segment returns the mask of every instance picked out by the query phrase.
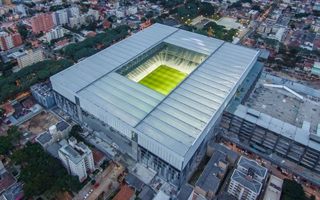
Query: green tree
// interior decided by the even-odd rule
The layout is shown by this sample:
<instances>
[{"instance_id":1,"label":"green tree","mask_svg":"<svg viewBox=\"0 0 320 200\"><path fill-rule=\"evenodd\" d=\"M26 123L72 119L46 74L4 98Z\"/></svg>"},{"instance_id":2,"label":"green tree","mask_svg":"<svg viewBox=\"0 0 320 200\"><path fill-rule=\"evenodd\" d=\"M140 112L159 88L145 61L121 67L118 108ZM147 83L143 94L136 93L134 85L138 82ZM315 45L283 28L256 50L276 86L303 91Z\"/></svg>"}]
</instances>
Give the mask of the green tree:
<instances>
[{"instance_id":1,"label":"green tree","mask_svg":"<svg viewBox=\"0 0 320 200\"><path fill-rule=\"evenodd\" d=\"M56 61L52 60L48 60L37 63L26 67L17 72L6 77L0 80L0 102L12 97L20 92L27 90L31 85L48 78L54 74L72 65L72 61L63 59Z\"/></svg>"},{"instance_id":2,"label":"green tree","mask_svg":"<svg viewBox=\"0 0 320 200\"><path fill-rule=\"evenodd\" d=\"M282 193L281 200L307 200L307 198L303 189L301 185L301 184L298 183L292 180L286 179L284 179L284 182L282 188Z\"/></svg>"},{"instance_id":3,"label":"green tree","mask_svg":"<svg viewBox=\"0 0 320 200\"><path fill-rule=\"evenodd\" d=\"M14 149L14 145L18 143L19 143L20 137L21 137L21 133L16 126L12 126L14 127L10 127L7 132L7 136L0 136L0 154L3 155L8 155L10 151L12 151Z\"/></svg>"},{"instance_id":4,"label":"green tree","mask_svg":"<svg viewBox=\"0 0 320 200\"><path fill-rule=\"evenodd\" d=\"M5 116L5 110L2 108L0 108L0 125L2 121Z\"/></svg>"},{"instance_id":5,"label":"green tree","mask_svg":"<svg viewBox=\"0 0 320 200\"><path fill-rule=\"evenodd\" d=\"M28 29L27 29L26 25L20 24L22 25L18 25L18 27L17 25L18 31L23 39L26 39L29 33Z\"/></svg>"},{"instance_id":6,"label":"green tree","mask_svg":"<svg viewBox=\"0 0 320 200\"><path fill-rule=\"evenodd\" d=\"M199 9L199 14L202 15L207 16L211 16L215 14L215 10L214 5L213 7L211 3L202 2L201 4L200 2Z\"/></svg>"},{"instance_id":7,"label":"green tree","mask_svg":"<svg viewBox=\"0 0 320 200\"><path fill-rule=\"evenodd\" d=\"M81 126L77 124L75 125L71 128L71 129L69 133L69 135L75 138L79 141L84 141L84 139L78 134L84 131L83 130Z\"/></svg>"},{"instance_id":8,"label":"green tree","mask_svg":"<svg viewBox=\"0 0 320 200\"><path fill-rule=\"evenodd\" d=\"M6 155L10 152L9 151L13 149L13 146L10 139L8 137L2 136L0 138L0 155Z\"/></svg>"},{"instance_id":9,"label":"green tree","mask_svg":"<svg viewBox=\"0 0 320 200\"><path fill-rule=\"evenodd\" d=\"M77 191L81 188L81 184L78 182L77 177L75 177L68 175L66 169L62 165L59 160L52 157L45 152L39 144L34 144L28 143L25 148L15 151L12 157L13 162L21 166L20 180L24 183L23 188L26 197L28 198L40 195L46 192L53 194L63 191Z\"/></svg>"},{"instance_id":10,"label":"green tree","mask_svg":"<svg viewBox=\"0 0 320 200\"><path fill-rule=\"evenodd\" d=\"M7 134L9 138L13 143L19 140L20 140L21 134L21 132L19 131L17 126L13 126L9 128L7 132Z\"/></svg>"}]
</instances>

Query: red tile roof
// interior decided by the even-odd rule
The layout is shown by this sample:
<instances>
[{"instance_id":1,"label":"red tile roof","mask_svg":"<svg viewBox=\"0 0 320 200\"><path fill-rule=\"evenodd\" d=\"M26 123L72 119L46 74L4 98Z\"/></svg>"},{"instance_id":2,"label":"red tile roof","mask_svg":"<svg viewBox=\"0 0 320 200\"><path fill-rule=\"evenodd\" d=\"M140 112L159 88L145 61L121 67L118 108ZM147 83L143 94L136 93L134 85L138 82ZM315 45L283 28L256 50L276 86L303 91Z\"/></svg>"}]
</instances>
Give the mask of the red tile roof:
<instances>
[{"instance_id":1,"label":"red tile roof","mask_svg":"<svg viewBox=\"0 0 320 200\"><path fill-rule=\"evenodd\" d=\"M94 149L92 150L93 158L95 165L99 164L105 157L103 153L96 149Z\"/></svg>"},{"instance_id":2,"label":"red tile roof","mask_svg":"<svg viewBox=\"0 0 320 200\"><path fill-rule=\"evenodd\" d=\"M117 194L113 199L114 200L130 200L134 194L134 190L127 185L123 185L120 190Z\"/></svg>"}]
</instances>

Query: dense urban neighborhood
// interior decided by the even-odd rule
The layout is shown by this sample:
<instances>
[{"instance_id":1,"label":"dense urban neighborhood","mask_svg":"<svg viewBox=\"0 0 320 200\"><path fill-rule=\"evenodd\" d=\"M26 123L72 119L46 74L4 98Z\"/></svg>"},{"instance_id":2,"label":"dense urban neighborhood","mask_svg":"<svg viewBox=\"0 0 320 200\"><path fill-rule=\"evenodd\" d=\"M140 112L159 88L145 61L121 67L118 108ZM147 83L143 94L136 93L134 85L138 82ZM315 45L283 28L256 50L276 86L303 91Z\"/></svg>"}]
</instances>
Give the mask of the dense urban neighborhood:
<instances>
[{"instance_id":1,"label":"dense urban neighborhood","mask_svg":"<svg viewBox=\"0 0 320 200\"><path fill-rule=\"evenodd\" d=\"M20 200L24 199L51 200L230 200L320 200L320 1L314 0L83 0L0 0L0 200Z\"/></svg>"}]
</instances>

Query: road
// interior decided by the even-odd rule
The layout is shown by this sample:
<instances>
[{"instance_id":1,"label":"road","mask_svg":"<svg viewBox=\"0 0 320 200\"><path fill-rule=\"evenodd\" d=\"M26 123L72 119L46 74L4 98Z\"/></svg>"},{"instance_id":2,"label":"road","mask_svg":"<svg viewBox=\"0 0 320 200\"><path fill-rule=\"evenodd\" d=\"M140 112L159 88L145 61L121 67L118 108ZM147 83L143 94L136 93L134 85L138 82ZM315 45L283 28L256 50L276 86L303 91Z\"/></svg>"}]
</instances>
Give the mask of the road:
<instances>
[{"instance_id":1,"label":"road","mask_svg":"<svg viewBox=\"0 0 320 200\"><path fill-rule=\"evenodd\" d=\"M112 190L113 190L118 187L117 177L124 171L124 168L120 165L118 165L118 166L112 163L111 163L109 167L107 169L109 170L105 170L100 177L96 180L100 185L91 193L87 199L90 200L96 200L103 192L105 193L109 193L111 189Z\"/></svg>"},{"instance_id":2,"label":"road","mask_svg":"<svg viewBox=\"0 0 320 200\"><path fill-rule=\"evenodd\" d=\"M100 173L95 177L96 183L99 183L99 186L96 188L93 187L90 182L72 199L77 200L84 200L86 194L88 194L91 189L93 189L92 193L85 199L87 200L94 200L98 198L103 192L107 193L117 188L118 186L117 177L124 171L124 167L119 165L118 167L115 163L111 163L105 170ZM109 187L111 183L112 187Z\"/></svg>"}]
</instances>

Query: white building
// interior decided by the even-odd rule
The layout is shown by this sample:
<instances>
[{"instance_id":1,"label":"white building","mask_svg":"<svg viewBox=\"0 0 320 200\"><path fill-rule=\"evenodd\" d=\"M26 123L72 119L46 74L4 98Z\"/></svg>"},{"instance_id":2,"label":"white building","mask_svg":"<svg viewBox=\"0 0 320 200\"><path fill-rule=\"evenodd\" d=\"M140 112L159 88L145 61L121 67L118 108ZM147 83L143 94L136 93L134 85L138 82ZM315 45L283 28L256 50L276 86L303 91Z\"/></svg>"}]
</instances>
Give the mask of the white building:
<instances>
[{"instance_id":1,"label":"white building","mask_svg":"<svg viewBox=\"0 0 320 200\"><path fill-rule=\"evenodd\" d=\"M281 196L283 181L283 180L273 175L271 175L265 193L263 200L280 200Z\"/></svg>"},{"instance_id":2,"label":"white building","mask_svg":"<svg viewBox=\"0 0 320 200\"><path fill-rule=\"evenodd\" d=\"M60 148L58 153L59 157L63 164L71 175L78 176L80 182L84 181L87 177L87 171L91 171L91 172L95 170L93 157L92 152L86 145L82 142L77 143L76 139L72 137L67 141L70 142L66 145Z\"/></svg>"},{"instance_id":3,"label":"white building","mask_svg":"<svg viewBox=\"0 0 320 200\"><path fill-rule=\"evenodd\" d=\"M15 11L19 13L20 13L21 17L27 16L26 10L26 6L23 4L18 4L17 6L16 4Z\"/></svg>"},{"instance_id":4,"label":"white building","mask_svg":"<svg viewBox=\"0 0 320 200\"><path fill-rule=\"evenodd\" d=\"M230 182L228 189L228 193L240 200L256 200L260 193L265 179L267 174L267 169L259 165L256 161L247 159L248 158L242 157L241 157L238 162L237 169L235 169L231 177Z\"/></svg>"},{"instance_id":5,"label":"white building","mask_svg":"<svg viewBox=\"0 0 320 200\"><path fill-rule=\"evenodd\" d=\"M4 50L9 49L14 47L14 43L12 39L11 35L6 32L0 32L0 39L1 37L0 46L0 50L2 49ZM4 42L5 44L5 45L3 44Z\"/></svg>"},{"instance_id":6,"label":"white building","mask_svg":"<svg viewBox=\"0 0 320 200\"><path fill-rule=\"evenodd\" d=\"M75 6L68 8L68 16L71 17L76 17L80 16L80 11L79 7Z\"/></svg>"},{"instance_id":7,"label":"white building","mask_svg":"<svg viewBox=\"0 0 320 200\"><path fill-rule=\"evenodd\" d=\"M268 36L270 39L274 39L280 42L282 42L284 37L286 34L286 29L282 27L278 28L276 28L275 31L274 35L273 33Z\"/></svg>"},{"instance_id":8,"label":"white building","mask_svg":"<svg viewBox=\"0 0 320 200\"><path fill-rule=\"evenodd\" d=\"M78 27L86 23L86 16L84 15L76 17L72 17L69 19L69 23L70 27L75 28L73 27Z\"/></svg>"},{"instance_id":9,"label":"white building","mask_svg":"<svg viewBox=\"0 0 320 200\"><path fill-rule=\"evenodd\" d=\"M123 10L117 10L116 9L115 14L117 18L121 18L125 17L125 11Z\"/></svg>"},{"instance_id":10,"label":"white building","mask_svg":"<svg viewBox=\"0 0 320 200\"><path fill-rule=\"evenodd\" d=\"M93 16L94 18L94 20L99 20L100 14L99 16L99 11L97 11L99 10L89 9L87 14Z\"/></svg>"},{"instance_id":11,"label":"white building","mask_svg":"<svg viewBox=\"0 0 320 200\"><path fill-rule=\"evenodd\" d=\"M25 67L33 64L44 60L45 58L45 57L43 53L42 49L37 49L35 50L30 50L26 51L22 54L17 57L18 66L21 68L23 68Z\"/></svg>"},{"instance_id":12,"label":"white building","mask_svg":"<svg viewBox=\"0 0 320 200\"><path fill-rule=\"evenodd\" d=\"M64 9L58 10L52 13L52 16L54 23L56 26L61 25L65 25L70 23L70 18L77 17L81 16L80 15L80 10L77 6L73 6L73 7L66 8Z\"/></svg>"},{"instance_id":13,"label":"white building","mask_svg":"<svg viewBox=\"0 0 320 200\"><path fill-rule=\"evenodd\" d=\"M128 7L127 11L127 15L133 15L137 14L138 10L137 6L132 6Z\"/></svg>"},{"instance_id":14,"label":"white building","mask_svg":"<svg viewBox=\"0 0 320 200\"><path fill-rule=\"evenodd\" d=\"M206 144L215 134L214 128L218 123L223 111L233 97L242 82L255 64L259 55L258 51L194 33L163 25L155 24L113 45L61 72L51 77L51 81L58 106L81 123L86 123L88 115L104 125L111 127L114 131L105 132L110 137L120 137L125 141L120 145L122 150L141 163L159 172L159 176L177 185L183 184L196 168L200 159L205 154ZM168 94L163 94L140 84L139 80L162 64L166 64L186 74L185 79Z\"/></svg>"},{"instance_id":15,"label":"white building","mask_svg":"<svg viewBox=\"0 0 320 200\"><path fill-rule=\"evenodd\" d=\"M42 40L47 42L51 42L51 40L56 39L58 39L64 37L65 34L69 32L69 31L64 28L60 26L57 27L48 32L41 38Z\"/></svg>"},{"instance_id":16,"label":"white building","mask_svg":"<svg viewBox=\"0 0 320 200\"><path fill-rule=\"evenodd\" d=\"M68 19L68 14L67 9L61 9L63 10L59 10L52 13L52 17L55 25L63 25L68 24L69 20Z\"/></svg>"}]
</instances>

